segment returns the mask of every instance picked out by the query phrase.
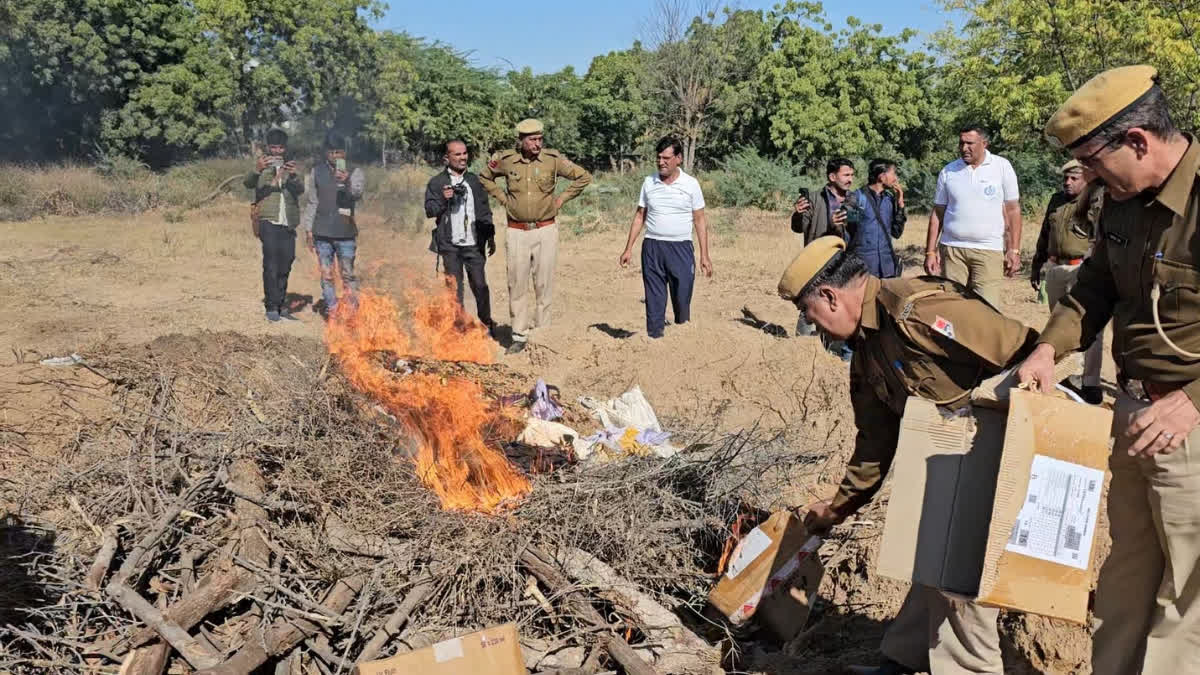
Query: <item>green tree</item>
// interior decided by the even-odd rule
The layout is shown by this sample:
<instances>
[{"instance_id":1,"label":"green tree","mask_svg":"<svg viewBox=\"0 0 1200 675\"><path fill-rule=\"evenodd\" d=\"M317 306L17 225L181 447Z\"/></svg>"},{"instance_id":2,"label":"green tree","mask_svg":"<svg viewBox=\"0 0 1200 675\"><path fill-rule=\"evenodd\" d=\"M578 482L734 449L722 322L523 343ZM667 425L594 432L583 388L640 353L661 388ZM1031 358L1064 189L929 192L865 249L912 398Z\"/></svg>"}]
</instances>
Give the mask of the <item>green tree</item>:
<instances>
[{"instance_id":1,"label":"green tree","mask_svg":"<svg viewBox=\"0 0 1200 675\"><path fill-rule=\"evenodd\" d=\"M622 170L622 159L632 155L645 140L651 121L651 103L645 90L646 69L649 54L636 42L631 50L611 52L593 59L581 85L580 130L586 145L584 155L594 162L606 159L611 170Z\"/></svg>"},{"instance_id":2,"label":"green tree","mask_svg":"<svg viewBox=\"0 0 1200 675\"><path fill-rule=\"evenodd\" d=\"M847 20L847 28L836 31L825 20L819 4L789 2L772 13L771 22L776 23L775 48L762 62L759 71L763 105L770 109L769 132L771 145L812 169L822 164L831 156L899 155L904 151L919 151L930 131L929 119L936 119L938 102L930 100L928 94L933 60L925 53L908 51L904 45L916 34L908 29L892 36L884 35L879 24L864 24L852 17Z\"/></svg>"},{"instance_id":3,"label":"green tree","mask_svg":"<svg viewBox=\"0 0 1200 675\"><path fill-rule=\"evenodd\" d=\"M546 127L547 146L557 148L573 158L588 152L581 133L580 123L583 94L582 82L570 65L562 70L554 73L534 75L530 68L509 72L506 79L513 93L513 101L519 102L513 109L512 125L524 118L538 118Z\"/></svg>"}]
</instances>

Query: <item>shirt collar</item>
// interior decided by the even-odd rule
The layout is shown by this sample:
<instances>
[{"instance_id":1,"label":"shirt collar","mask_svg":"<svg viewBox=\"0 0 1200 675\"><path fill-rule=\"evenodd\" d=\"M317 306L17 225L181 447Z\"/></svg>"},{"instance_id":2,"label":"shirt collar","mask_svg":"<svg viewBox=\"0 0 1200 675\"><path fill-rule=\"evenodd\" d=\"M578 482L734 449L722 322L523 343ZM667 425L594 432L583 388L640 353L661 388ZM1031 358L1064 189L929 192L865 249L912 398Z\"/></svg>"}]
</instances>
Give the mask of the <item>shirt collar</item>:
<instances>
[{"instance_id":1,"label":"shirt collar","mask_svg":"<svg viewBox=\"0 0 1200 675\"><path fill-rule=\"evenodd\" d=\"M1154 199L1179 216L1184 216L1200 164L1200 146L1191 135L1185 134L1189 142L1189 147Z\"/></svg>"},{"instance_id":2,"label":"shirt collar","mask_svg":"<svg viewBox=\"0 0 1200 675\"><path fill-rule=\"evenodd\" d=\"M879 330L880 324L880 307L876 301L881 288L881 280L873 275L868 275L865 286L860 323L860 330L867 329L874 331Z\"/></svg>"},{"instance_id":3,"label":"shirt collar","mask_svg":"<svg viewBox=\"0 0 1200 675\"><path fill-rule=\"evenodd\" d=\"M679 173L675 180L672 184L678 184L681 179L688 175L681 167ZM652 176L654 183L663 183L665 184L658 172L656 171Z\"/></svg>"}]
</instances>

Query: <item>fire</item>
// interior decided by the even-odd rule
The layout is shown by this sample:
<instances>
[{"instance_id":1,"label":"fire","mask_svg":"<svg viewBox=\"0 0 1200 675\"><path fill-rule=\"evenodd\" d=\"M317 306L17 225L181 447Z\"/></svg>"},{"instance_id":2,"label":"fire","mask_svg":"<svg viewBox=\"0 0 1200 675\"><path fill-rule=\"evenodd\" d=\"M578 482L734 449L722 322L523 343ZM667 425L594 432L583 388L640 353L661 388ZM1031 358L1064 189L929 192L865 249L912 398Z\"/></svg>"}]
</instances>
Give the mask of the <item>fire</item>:
<instances>
[{"instance_id":1,"label":"fire","mask_svg":"<svg viewBox=\"0 0 1200 675\"><path fill-rule=\"evenodd\" d=\"M428 292L413 288L405 294L411 334L403 328L406 323L394 301L371 289L357 293L357 308L341 302L324 331L328 349L338 360L352 386L372 397L420 439L415 463L420 480L438 496L444 508L494 513L510 506L530 491L530 482L500 451L487 445L483 432L499 420L480 385L470 380L415 373L400 378L381 363L377 352L384 351L400 356L491 364L494 348L484 327L462 315L452 287Z\"/></svg>"}]
</instances>

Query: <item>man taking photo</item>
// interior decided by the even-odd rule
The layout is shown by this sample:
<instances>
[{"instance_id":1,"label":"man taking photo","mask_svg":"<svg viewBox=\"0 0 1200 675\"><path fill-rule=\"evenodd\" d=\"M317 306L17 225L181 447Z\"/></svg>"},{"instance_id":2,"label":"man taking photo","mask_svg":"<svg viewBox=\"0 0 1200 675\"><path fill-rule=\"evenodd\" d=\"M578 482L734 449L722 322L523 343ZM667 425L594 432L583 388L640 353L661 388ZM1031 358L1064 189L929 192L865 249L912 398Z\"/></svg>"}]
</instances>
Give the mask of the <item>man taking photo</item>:
<instances>
[{"instance_id":1,"label":"man taking photo","mask_svg":"<svg viewBox=\"0 0 1200 675\"><path fill-rule=\"evenodd\" d=\"M625 249L619 260L621 267L627 267L632 257L634 245L644 225L646 232L641 259L645 298L647 334L652 338L663 337L666 306L669 292L675 324L686 323L690 318L690 305L695 277L695 258L692 237L693 228L699 241L701 270L710 278L712 273L705 213L705 202L699 182L681 169L683 147L678 139L669 137L661 139L656 147L658 172L644 180Z\"/></svg>"},{"instance_id":2,"label":"man taking photo","mask_svg":"<svg viewBox=\"0 0 1200 675\"><path fill-rule=\"evenodd\" d=\"M295 258L296 228L300 221L298 197L305 191L304 183L298 175L295 161L287 157L287 134L279 129L271 129L266 136L266 154L257 157L254 171L248 173L244 181L245 187L254 190L251 219L254 233L262 244L264 300L266 320L277 323L280 319L297 320L285 303L289 274Z\"/></svg>"},{"instance_id":3,"label":"man taking photo","mask_svg":"<svg viewBox=\"0 0 1200 675\"><path fill-rule=\"evenodd\" d=\"M302 223L306 233L306 242L310 250L316 252L320 269L323 303L326 318L332 317L339 303L334 282L334 266L336 261L345 294L352 298L358 286L354 271L357 231L355 215L355 204L362 196L365 186L365 176L361 168L350 168L347 162L345 137L331 130L325 138L325 161L319 161L306 178L305 187L308 199Z\"/></svg>"},{"instance_id":4,"label":"man taking photo","mask_svg":"<svg viewBox=\"0 0 1200 675\"><path fill-rule=\"evenodd\" d=\"M447 168L431 178L427 185L425 196L425 214L436 221L429 249L440 256L446 273L454 279L458 302L461 308L464 298L464 274L468 278L475 301L478 318L494 336L494 322L491 315L490 294L485 272L486 258L496 253L495 230L487 193L476 175L467 170L469 155L466 143L456 139L446 143L444 159Z\"/></svg>"}]
</instances>

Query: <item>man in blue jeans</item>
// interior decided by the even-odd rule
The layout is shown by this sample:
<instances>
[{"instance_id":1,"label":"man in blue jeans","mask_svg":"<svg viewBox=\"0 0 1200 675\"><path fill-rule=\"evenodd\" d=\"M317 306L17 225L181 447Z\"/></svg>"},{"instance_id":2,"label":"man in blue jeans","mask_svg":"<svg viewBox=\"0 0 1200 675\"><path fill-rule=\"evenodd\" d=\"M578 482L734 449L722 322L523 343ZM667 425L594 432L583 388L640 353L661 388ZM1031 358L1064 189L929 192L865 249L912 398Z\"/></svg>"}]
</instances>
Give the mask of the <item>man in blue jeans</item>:
<instances>
[{"instance_id":1,"label":"man in blue jeans","mask_svg":"<svg viewBox=\"0 0 1200 675\"><path fill-rule=\"evenodd\" d=\"M325 139L325 162L318 161L306 178L305 189L308 198L301 226L306 230L306 244L318 255L325 318L332 317L338 304L333 277L335 258L343 285L343 294L347 296L353 307L353 294L359 286L354 273L357 230L355 218L355 203L363 196L365 177L361 168L352 168L347 165L345 139L339 134L330 130Z\"/></svg>"},{"instance_id":2,"label":"man in blue jeans","mask_svg":"<svg viewBox=\"0 0 1200 675\"><path fill-rule=\"evenodd\" d=\"M620 258L620 265L626 268L632 257L633 247L644 226L646 232L642 253L642 272L645 294L647 333L651 338L663 337L666 306L669 293L676 325L690 320L690 305L695 275L695 261L692 238L693 227L696 231L700 249L700 269L711 278L712 272L702 191L696 179L681 170L683 147L677 139L668 137L660 140L656 147L658 172L644 180L625 250Z\"/></svg>"}]
</instances>

